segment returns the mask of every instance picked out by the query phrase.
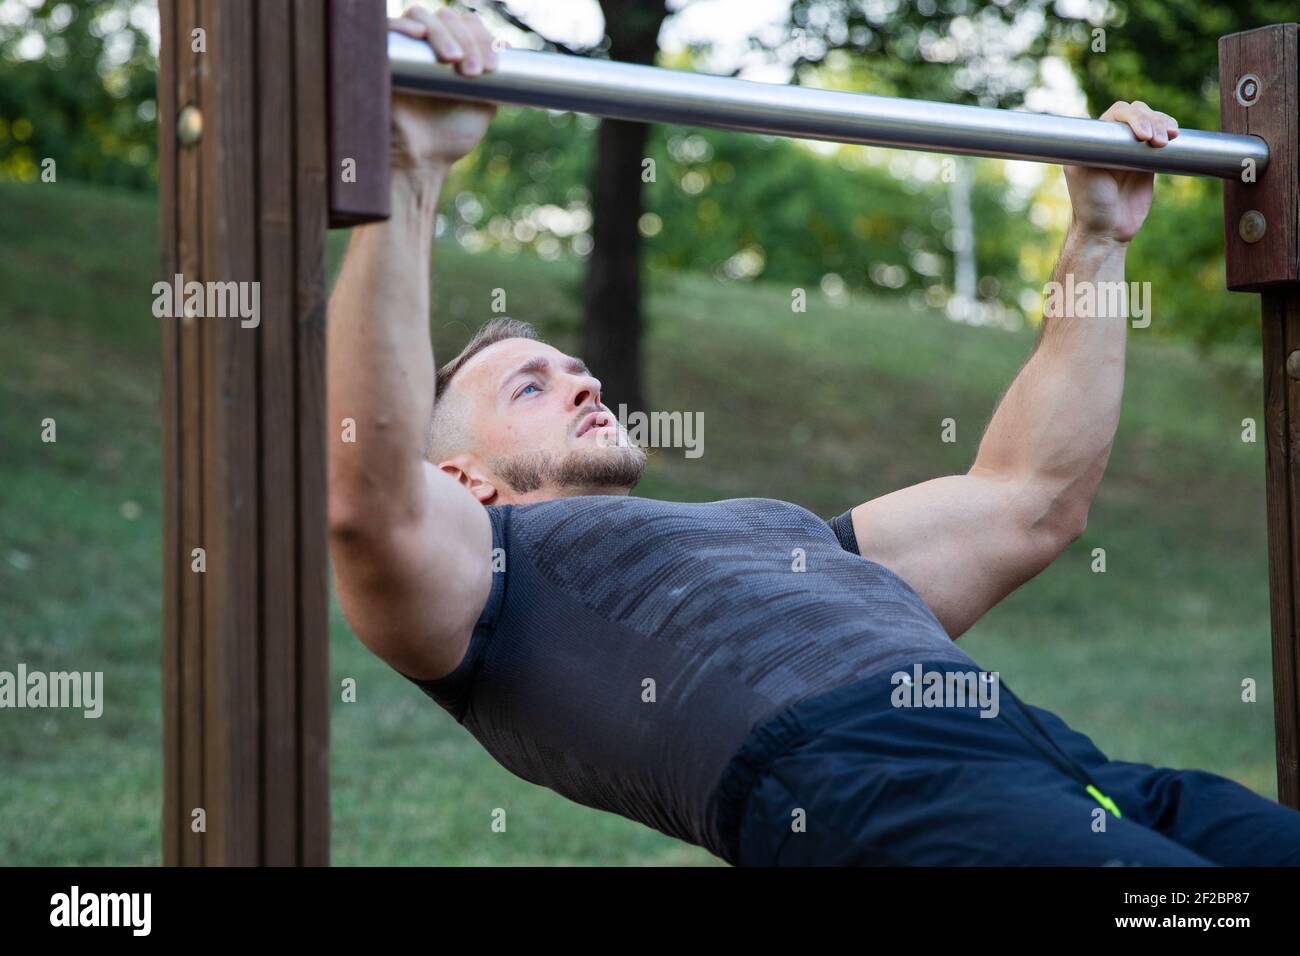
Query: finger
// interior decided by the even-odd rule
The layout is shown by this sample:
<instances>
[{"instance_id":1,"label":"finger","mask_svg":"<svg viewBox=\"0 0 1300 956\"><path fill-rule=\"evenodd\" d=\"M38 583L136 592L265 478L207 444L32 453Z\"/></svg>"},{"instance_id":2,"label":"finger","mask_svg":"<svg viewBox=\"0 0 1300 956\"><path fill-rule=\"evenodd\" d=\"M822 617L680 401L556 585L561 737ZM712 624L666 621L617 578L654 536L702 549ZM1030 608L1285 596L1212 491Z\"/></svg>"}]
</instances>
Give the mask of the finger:
<instances>
[{"instance_id":1,"label":"finger","mask_svg":"<svg viewBox=\"0 0 1300 956\"><path fill-rule=\"evenodd\" d=\"M1148 118L1149 110L1144 109L1144 104L1139 105L1139 102L1129 103L1119 101L1113 104L1100 118L1124 123L1128 125L1138 140L1145 141L1151 140L1152 132Z\"/></svg>"},{"instance_id":2,"label":"finger","mask_svg":"<svg viewBox=\"0 0 1300 956\"><path fill-rule=\"evenodd\" d=\"M1153 112L1148 105L1139 100L1130 104L1131 115L1128 123L1138 139L1149 142L1155 137L1155 131L1153 123Z\"/></svg>"},{"instance_id":3,"label":"finger","mask_svg":"<svg viewBox=\"0 0 1300 956\"><path fill-rule=\"evenodd\" d=\"M397 18L389 18L388 23L390 31L398 32L415 39L424 39L427 34L427 28L420 22L408 16L404 15Z\"/></svg>"},{"instance_id":4,"label":"finger","mask_svg":"<svg viewBox=\"0 0 1300 956\"><path fill-rule=\"evenodd\" d=\"M1168 145L1169 140L1177 136L1178 124L1172 117L1167 114L1154 110L1142 101L1134 101L1132 106L1144 119L1151 131L1149 142L1151 146L1160 147Z\"/></svg>"},{"instance_id":5,"label":"finger","mask_svg":"<svg viewBox=\"0 0 1300 956\"><path fill-rule=\"evenodd\" d=\"M482 70L482 58L477 49L477 45L472 34L455 11L445 7L438 10L434 17L454 38L463 53L457 68L463 76L477 76Z\"/></svg>"},{"instance_id":6,"label":"finger","mask_svg":"<svg viewBox=\"0 0 1300 956\"><path fill-rule=\"evenodd\" d=\"M1145 138L1149 145L1158 148L1168 145L1167 128L1161 114L1154 110L1142 101L1134 101L1133 106L1140 120L1142 127L1148 132L1145 137L1139 136L1139 138Z\"/></svg>"},{"instance_id":7,"label":"finger","mask_svg":"<svg viewBox=\"0 0 1300 956\"><path fill-rule=\"evenodd\" d=\"M1116 101L1098 118L1102 120L1131 124L1138 115L1136 110L1132 104L1126 101Z\"/></svg>"},{"instance_id":8,"label":"finger","mask_svg":"<svg viewBox=\"0 0 1300 956\"><path fill-rule=\"evenodd\" d=\"M465 51L455 36L438 16L423 8L412 8L406 14L416 19L425 26L429 43L440 62L457 63L461 62L465 55Z\"/></svg>"},{"instance_id":9,"label":"finger","mask_svg":"<svg viewBox=\"0 0 1300 956\"><path fill-rule=\"evenodd\" d=\"M1150 145L1158 148L1168 145L1168 137L1165 125L1153 115L1150 120L1152 135L1149 141Z\"/></svg>"},{"instance_id":10,"label":"finger","mask_svg":"<svg viewBox=\"0 0 1300 956\"><path fill-rule=\"evenodd\" d=\"M498 62L493 36L481 19L476 14L467 13L462 15L462 22L468 29L475 39L482 57L482 62L485 73L496 69Z\"/></svg>"}]
</instances>

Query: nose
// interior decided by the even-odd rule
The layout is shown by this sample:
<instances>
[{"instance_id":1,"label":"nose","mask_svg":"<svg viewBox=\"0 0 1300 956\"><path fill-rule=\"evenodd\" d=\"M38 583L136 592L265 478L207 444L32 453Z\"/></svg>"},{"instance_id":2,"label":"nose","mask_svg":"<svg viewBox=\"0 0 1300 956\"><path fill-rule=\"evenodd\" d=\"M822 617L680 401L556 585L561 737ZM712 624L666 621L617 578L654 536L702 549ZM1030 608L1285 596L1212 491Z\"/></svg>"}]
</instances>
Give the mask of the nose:
<instances>
[{"instance_id":1,"label":"nose","mask_svg":"<svg viewBox=\"0 0 1300 956\"><path fill-rule=\"evenodd\" d=\"M575 410L589 406L601 404L601 384L599 380L589 375L575 376L575 382L571 398L571 408Z\"/></svg>"}]
</instances>

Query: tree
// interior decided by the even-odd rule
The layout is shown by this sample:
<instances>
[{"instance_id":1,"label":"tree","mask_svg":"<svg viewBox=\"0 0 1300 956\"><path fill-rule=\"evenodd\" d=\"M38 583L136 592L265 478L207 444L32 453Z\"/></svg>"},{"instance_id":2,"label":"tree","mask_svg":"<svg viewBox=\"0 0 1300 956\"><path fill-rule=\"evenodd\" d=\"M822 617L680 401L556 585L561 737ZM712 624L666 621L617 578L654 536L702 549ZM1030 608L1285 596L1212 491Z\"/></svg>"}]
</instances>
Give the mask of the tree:
<instances>
[{"instance_id":1,"label":"tree","mask_svg":"<svg viewBox=\"0 0 1300 956\"><path fill-rule=\"evenodd\" d=\"M139 24L139 4L123 0L86 0L76 3L47 1L29 10L19 3L0 25L0 178L31 182L52 168L60 180L66 177L140 189L152 188L156 178L155 66L145 31Z\"/></svg>"},{"instance_id":2,"label":"tree","mask_svg":"<svg viewBox=\"0 0 1300 956\"><path fill-rule=\"evenodd\" d=\"M592 182L593 247L587 270L584 300L584 354L588 363L606 377L608 395L634 409L644 409L641 349L643 323L641 285L641 237L638 224L643 213L643 170L649 126L645 123L603 119L597 135L597 155ZM601 0L610 59L652 66L658 51L658 36L667 12L662 0Z\"/></svg>"},{"instance_id":3,"label":"tree","mask_svg":"<svg viewBox=\"0 0 1300 956\"><path fill-rule=\"evenodd\" d=\"M1111 0L1103 16L1092 22L1073 24L1078 36L1063 47L1094 110L1102 110L1116 100L1139 98L1176 117L1188 128L1217 129L1219 121L1218 74L1218 39L1224 35L1296 19L1296 0L1234 0L1230 3L1208 3L1203 0Z\"/></svg>"},{"instance_id":4,"label":"tree","mask_svg":"<svg viewBox=\"0 0 1300 956\"><path fill-rule=\"evenodd\" d=\"M849 72L857 87L880 94L1002 108L1018 107L1037 72L1037 61L1044 49L1045 36L1029 32L1029 42L1022 41L1021 23L1040 19L1045 0L1007 0L1001 3L955 0L941 6L933 0L893 6L864 4L850 0L794 0L789 13L788 34L767 49L793 54L796 83L816 69L852 56ZM978 315L977 289L976 228L971 191L974 172L967 157L953 157L945 170L951 220L952 292L946 306L951 317L966 321Z\"/></svg>"},{"instance_id":5,"label":"tree","mask_svg":"<svg viewBox=\"0 0 1300 956\"><path fill-rule=\"evenodd\" d=\"M1218 40L1221 36L1296 19L1296 0L1235 0L1231 3L1208 3L1203 0L1111 0L1101 15L1089 22L1073 22L1058 44L1071 63L1094 113L1106 109L1113 101L1139 99L1176 117L1183 127L1219 129ZM1253 297L1224 291L1222 188L1211 180L1157 177L1156 210L1130 252L1130 273L1151 281L1161 298L1155 325L1205 346L1234 343L1258 345L1261 326Z\"/></svg>"},{"instance_id":6,"label":"tree","mask_svg":"<svg viewBox=\"0 0 1300 956\"><path fill-rule=\"evenodd\" d=\"M603 377L603 399L625 403L631 410L645 409L641 347L643 327L641 267L642 253L639 225L643 211L642 180L649 124L607 119L601 121L596 140L596 157L590 183L592 202L592 247L584 285L583 354L587 363ZM610 59L642 65L653 65L658 51L658 36L668 13L664 0L600 0L605 23L605 40L595 48L575 50L544 36L515 16L503 0L488 0L493 10L513 25L543 39L545 46L575 55L592 56L604 52Z\"/></svg>"}]
</instances>

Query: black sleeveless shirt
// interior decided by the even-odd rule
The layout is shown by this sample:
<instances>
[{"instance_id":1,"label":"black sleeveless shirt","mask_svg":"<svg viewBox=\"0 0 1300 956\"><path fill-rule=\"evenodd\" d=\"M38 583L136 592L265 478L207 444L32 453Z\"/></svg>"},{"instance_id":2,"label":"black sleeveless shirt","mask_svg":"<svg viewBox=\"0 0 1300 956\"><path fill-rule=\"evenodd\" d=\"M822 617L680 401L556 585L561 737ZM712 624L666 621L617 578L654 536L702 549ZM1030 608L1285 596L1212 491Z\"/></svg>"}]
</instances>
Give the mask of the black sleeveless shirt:
<instances>
[{"instance_id":1,"label":"black sleeveless shirt","mask_svg":"<svg viewBox=\"0 0 1300 956\"><path fill-rule=\"evenodd\" d=\"M951 661L973 671L979 667L953 643L921 598L895 573L859 555L848 511L829 522L794 504L768 499L740 499L706 503L676 503L629 496L585 496L519 506L488 506L498 570L463 661L449 676L415 683L451 714L510 772L588 806L617 813L724 855L709 801L722 771L756 724L805 699L885 671L908 669L914 661Z\"/></svg>"}]
</instances>

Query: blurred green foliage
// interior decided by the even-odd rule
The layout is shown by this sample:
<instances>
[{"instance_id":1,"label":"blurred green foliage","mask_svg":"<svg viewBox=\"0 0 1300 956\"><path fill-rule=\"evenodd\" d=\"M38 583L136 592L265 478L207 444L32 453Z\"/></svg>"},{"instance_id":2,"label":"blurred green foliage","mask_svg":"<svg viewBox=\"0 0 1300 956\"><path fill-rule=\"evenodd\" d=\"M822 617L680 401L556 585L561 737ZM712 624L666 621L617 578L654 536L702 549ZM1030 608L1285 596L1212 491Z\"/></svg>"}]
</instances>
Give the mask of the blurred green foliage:
<instances>
[{"instance_id":1,"label":"blurred green foliage","mask_svg":"<svg viewBox=\"0 0 1300 956\"><path fill-rule=\"evenodd\" d=\"M146 5L132 0L79 0L75 3L46 1L33 6L19 0L5 0L0 3L0 179L35 182L50 168L55 176L143 190L156 186L156 66L143 25L153 16Z\"/></svg>"},{"instance_id":2,"label":"blurred green foliage","mask_svg":"<svg viewBox=\"0 0 1300 956\"><path fill-rule=\"evenodd\" d=\"M1011 109L1020 105L1037 76L1039 59L1047 52L1057 22L1051 15L1052 0L792 0L786 32L765 43L758 37L754 44L792 59L799 81L813 80L822 68L850 62L858 80L853 87L882 95L929 99Z\"/></svg>"},{"instance_id":3,"label":"blurred green foliage","mask_svg":"<svg viewBox=\"0 0 1300 956\"><path fill-rule=\"evenodd\" d=\"M1117 99L1141 99L1178 118L1185 127L1219 129L1218 56L1217 41L1221 36L1298 19L1300 7L1292 0L1110 0L1105 16L1086 28L1104 30L1105 51L1094 50L1091 33L1085 37L1082 24L1073 26L1069 41L1061 46L1092 105L1100 111Z\"/></svg>"},{"instance_id":4,"label":"blurred green foliage","mask_svg":"<svg viewBox=\"0 0 1300 956\"><path fill-rule=\"evenodd\" d=\"M1038 78L1044 57L1058 57L1070 66L1095 116L1117 100L1141 100L1175 117L1185 128L1218 129L1218 39L1223 35L1296 19L1296 0L1119 0L1075 5L1036 0L792 0L787 34L774 48L798 55L798 76L812 81L829 69L852 75L856 87L878 93L1002 107L1018 107ZM1224 287L1221 186L1217 181L1159 176L1156 208L1130 251L1129 281L1149 281L1155 290L1153 334L1190 339L1203 347L1232 342L1259 342L1258 309L1255 297L1227 292ZM977 212L978 229L987 230L990 224Z\"/></svg>"},{"instance_id":5,"label":"blurred green foliage","mask_svg":"<svg viewBox=\"0 0 1300 956\"><path fill-rule=\"evenodd\" d=\"M1021 106L1047 55L1068 62L1096 114L1116 99L1141 99L1174 115L1185 127L1217 128L1217 37L1227 33L1295 18L1295 0L1116 0L1086 7L1086 19L1070 18L1051 0L793 0L787 28L752 43L794 64L797 81L895 95L1008 107ZM909 153L896 160L850 148L828 151L764 137L656 126L649 142L656 178L646 185L645 258L652 272L697 269L729 280L766 279L827 291L869 289L939 304L952 288L947 189L930 159ZM53 160L58 176L146 191L156 184L155 66L146 30L155 8L138 0L0 0L0 179L38 181L44 160ZM568 115L503 109L486 143L462 169L447 221L465 248L527 249L546 259L584 257L590 250L589 196L594 120ZM1223 290L1221 187L1214 181L1159 177L1156 209L1131 250L1129 277L1158 289L1152 333L1191 339L1203 345L1259 340L1255 299ZM1061 228L1062 187L1055 172L1033 193L1013 188L997 163L979 162L973 198L981 299L1031 313Z\"/></svg>"},{"instance_id":6,"label":"blurred green foliage","mask_svg":"<svg viewBox=\"0 0 1300 956\"><path fill-rule=\"evenodd\" d=\"M650 269L707 271L724 280L768 279L796 286L820 286L830 294L860 289L926 296L930 305L941 305L952 282L947 190L939 178L942 160L915 156L891 164L886 153L845 147L822 153L794 141L771 137L657 125L650 136L644 215L642 222L645 262ZM570 114L502 109L478 152L459 168L447 225L466 248L529 249L545 258L584 253L593 122ZM984 295L1011 303L1041 279L1020 277L1019 262L1023 245L1053 241L1025 216L1029 197L1010 196L996 164L979 164L973 199L978 230L977 251Z\"/></svg>"},{"instance_id":7,"label":"blurred green foliage","mask_svg":"<svg viewBox=\"0 0 1300 956\"><path fill-rule=\"evenodd\" d=\"M1116 100L1139 100L1172 115L1186 128L1219 130L1218 37L1296 19L1300 8L1294 0L1112 0L1095 22L1076 22L1058 33L1055 51L1070 63L1095 114L1103 111ZM1255 296L1224 291L1222 188L1216 180L1168 180L1158 198L1160 205L1133 246L1129 276L1144 279L1167 291L1155 307L1172 316L1177 333L1204 345L1234 341L1256 343L1259 339L1258 303Z\"/></svg>"}]
</instances>

